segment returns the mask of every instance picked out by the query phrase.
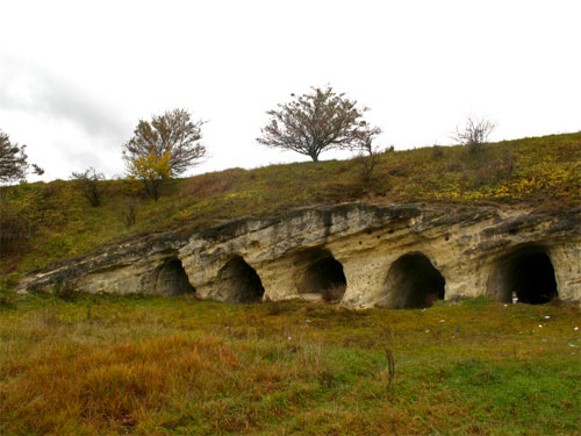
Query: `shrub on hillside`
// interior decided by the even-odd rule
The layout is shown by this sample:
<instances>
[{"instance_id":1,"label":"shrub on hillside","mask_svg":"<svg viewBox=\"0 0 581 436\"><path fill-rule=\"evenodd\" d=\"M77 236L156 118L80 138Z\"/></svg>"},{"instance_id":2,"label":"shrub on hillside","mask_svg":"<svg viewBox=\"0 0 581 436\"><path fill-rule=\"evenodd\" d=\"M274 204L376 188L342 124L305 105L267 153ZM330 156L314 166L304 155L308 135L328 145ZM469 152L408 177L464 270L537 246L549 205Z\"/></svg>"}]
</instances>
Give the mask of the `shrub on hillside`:
<instances>
[{"instance_id":1,"label":"shrub on hillside","mask_svg":"<svg viewBox=\"0 0 581 436\"><path fill-rule=\"evenodd\" d=\"M488 120L484 119L477 119L469 117L467 118L465 126L461 129L457 127L455 132L452 137L453 139L466 146L470 154L480 153L484 150L484 146L488 141L488 139L495 127L495 124Z\"/></svg>"},{"instance_id":2,"label":"shrub on hillside","mask_svg":"<svg viewBox=\"0 0 581 436\"><path fill-rule=\"evenodd\" d=\"M103 181L105 177L102 173L97 173L94 168L90 167L83 172L72 172L71 179L75 181L75 184L78 190L89 202L92 207L99 207L102 203L103 191L101 181Z\"/></svg>"}]
</instances>

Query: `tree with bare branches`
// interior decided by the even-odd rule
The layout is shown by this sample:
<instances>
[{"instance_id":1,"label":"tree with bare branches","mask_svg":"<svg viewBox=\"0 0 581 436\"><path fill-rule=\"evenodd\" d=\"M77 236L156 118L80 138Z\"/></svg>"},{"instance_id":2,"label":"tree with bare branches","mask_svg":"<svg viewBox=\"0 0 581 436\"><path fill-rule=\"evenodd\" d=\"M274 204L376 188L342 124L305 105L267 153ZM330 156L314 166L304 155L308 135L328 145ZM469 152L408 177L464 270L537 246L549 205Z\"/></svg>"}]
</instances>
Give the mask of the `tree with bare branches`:
<instances>
[{"instance_id":1,"label":"tree with bare branches","mask_svg":"<svg viewBox=\"0 0 581 436\"><path fill-rule=\"evenodd\" d=\"M298 96L291 94L293 100L267 112L270 117L268 124L261 130L262 136L256 139L259 143L274 148L294 151L310 157L314 162L318 161L321 152L332 149L354 149L361 150L367 148L371 139L382 131L378 127L370 126L363 118L363 114L368 108L359 108L356 101L346 98L344 93L336 94L330 85L325 88L313 88L311 93Z\"/></svg>"},{"instance_id":2,"label":"tree with bare branches","mask_svg":"<svg viewBox=\"0 0 581 436\"><path fill-rule=\"evenodd\" d=\"M102 182L105 178L104 173L99 173L92 167L90 167L82 172L72 172L71 179L75 181L76 186L79 191L89 202L92 207L99 207L102 203L103 189Z\"/></svg>"},{"instance_id":3,"label":"tree with bare branches","mask_svg":"<svg viewBox=\"0 0 581 436\"><path fill-rule=\"evenodd\" d=\"M129 176L143 181L147 194L156 201L159 195L159 188L163 181L183 173L192 166L197 164L206 154L206 147L200 143L202 137L201 130L204 121L191 121L189 113L183 109L176 109L159 116L153 116L151 122L140 120L131 139L123 145L123 159L125 160Z\"/></svg>"},{"instance_id":4,"label":"tree with bare branches","mask_svg":"<svg viewBox=\"0 0 581 436\"><path fill-rule=\"evenodd\" d=\"M484 151L484 146L488 141L490 135L496 126L493 122L483 118L478 119L470 117L468 117L462 130L457 125L456 131L452 136L453 139L461 144L465 145L470 153L478 153Z\"/></svg>"}]
</instances>

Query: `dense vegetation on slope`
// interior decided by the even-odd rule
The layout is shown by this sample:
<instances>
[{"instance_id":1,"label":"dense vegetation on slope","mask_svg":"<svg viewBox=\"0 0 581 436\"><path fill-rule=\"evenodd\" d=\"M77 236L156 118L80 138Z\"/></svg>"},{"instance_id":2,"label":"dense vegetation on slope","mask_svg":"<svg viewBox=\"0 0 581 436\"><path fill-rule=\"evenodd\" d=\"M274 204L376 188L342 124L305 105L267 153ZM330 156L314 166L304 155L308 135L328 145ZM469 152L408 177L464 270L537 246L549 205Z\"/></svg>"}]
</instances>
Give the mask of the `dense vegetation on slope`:
<instances>
[{"instance_id":1,"label":"dense vegetation on slope","mask_svg":"<svg viewBox=\"0 0 581 436\"><path fill-rule=\"evenodd\" d=\"M12 282L23 272L38 268L57 260L78 255L104 244L136 234L183 226L189 230L242 216L272 214L295 208L324 203L329 204L360 200L373 203L442 201L449 202L529 202L541 207L568 207L581 201L581 132L573 134L558 135L487 144L482 153L470 153L463 147L432 147L396 152L390 151L377 155L371 178L366 179L363 174L365 166L360 158L344 161L311 162L269 166L252 170L234 169L183 179L171 180L162 187L159 201L146 200L139 182L126 180L102 181L103 205L97 208L91 207L71 181L28 184L1 188L1 270L6 281Z\"/></svg>"}]
</instances>

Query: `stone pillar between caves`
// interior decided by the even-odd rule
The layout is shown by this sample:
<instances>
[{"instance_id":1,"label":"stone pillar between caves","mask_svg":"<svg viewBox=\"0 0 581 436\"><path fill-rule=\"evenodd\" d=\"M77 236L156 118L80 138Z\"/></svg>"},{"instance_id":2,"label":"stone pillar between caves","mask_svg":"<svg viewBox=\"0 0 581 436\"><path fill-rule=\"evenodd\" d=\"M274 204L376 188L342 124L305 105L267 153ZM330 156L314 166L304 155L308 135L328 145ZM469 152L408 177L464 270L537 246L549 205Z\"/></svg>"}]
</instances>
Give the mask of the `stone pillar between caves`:
<instances>
[{"instance_id":1,"label":"stone pillar between caves","mask_svg":"<svg viewBox=\"0 0 581 436\"><path fill-rule=\"evenodd\" d=\"M257 264L255 268L261 280L265 290L264 297L265 301L271 300L273 301L286 300L300 297L293 283L293 263L291 257L283 257L270 262Z\"/></svg>"},{"instance_id":2,"label":"stone pillar between caves","mask_svg":"<svg viewBox=\"0 0 581 436\"><path fill-rule=\"evenodd\" d=\"M559 298L565 301L577 301L581 306L581 242L569 243L556 246L549 248L549 254L554 270Z\"/></svg>"},{"instance_id":3,"label":"stone pillar between caves","mask_svg":"<svg viewBox=\"0 0 581 436\"><path fill-rule=\"evenodd\" d=\"M386 300L386 295L384 295L383 286L387 272L386 259L382 256L377 256L372 252L367 253L357 253L357 256L345 258L337 258L342 263L347 283L346 291L342 301L345 306L356 308L367 308L384 305Z\"/></svg>"}]
</instances>

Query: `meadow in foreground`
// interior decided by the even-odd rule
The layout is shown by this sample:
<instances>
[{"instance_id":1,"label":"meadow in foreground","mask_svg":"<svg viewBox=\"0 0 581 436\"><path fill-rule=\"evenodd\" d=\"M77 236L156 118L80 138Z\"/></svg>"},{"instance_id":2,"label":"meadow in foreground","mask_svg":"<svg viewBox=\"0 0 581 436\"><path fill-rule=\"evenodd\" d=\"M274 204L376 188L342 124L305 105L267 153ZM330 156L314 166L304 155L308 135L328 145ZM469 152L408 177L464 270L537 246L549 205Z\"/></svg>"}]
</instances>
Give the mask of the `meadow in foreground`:
<instances>
[{"instance_id":1,"label":"meadow in foreground","mask_svg":"<svg viewBox=\"0 0 581 436\"><path fill-rule=\"evenodd\" d=\"M378 310L354 311L321 303L275 302L252 305L233 305L200 301L190 298L80 296L69 303L51 296L4 297L0 306L0 434L223 434L227 433L290 434L581 434L578 414L581 407L580 378L581 314L578 308L557 304L539 306L497 304L482 298L441 303L424 310Z\"/></svg>"}]
</instances>

